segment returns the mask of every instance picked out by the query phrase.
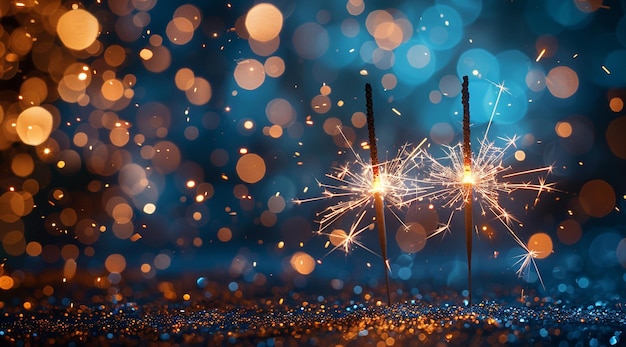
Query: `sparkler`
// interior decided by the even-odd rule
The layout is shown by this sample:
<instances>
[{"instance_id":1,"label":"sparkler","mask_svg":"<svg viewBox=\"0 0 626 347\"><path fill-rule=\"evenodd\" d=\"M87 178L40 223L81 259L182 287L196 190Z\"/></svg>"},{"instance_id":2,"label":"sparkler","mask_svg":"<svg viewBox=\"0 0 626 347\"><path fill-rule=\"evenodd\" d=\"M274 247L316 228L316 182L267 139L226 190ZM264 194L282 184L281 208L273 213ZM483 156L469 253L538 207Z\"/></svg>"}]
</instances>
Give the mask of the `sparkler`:
<instances>
[{"instance_id":1,"label":"sparkler","mask_svg":"<svg viewBox=\"0 0 626 347\"><path fill-rule=\"evenodd\" d=\"M469 103L468 76L463 76L462 91L463 119L463 167L464 171L463 182L465 186L465 226L466 246L468 269L468 303L471 304L472 292L471 269L472 239L473 212L472 208L473 204L473 190L472 161L472 157L470 137L470 120Z\"/></svg>"},{"instance_id":2,"label":"sparkler","mask_svg":"<svg viewBox=\"0 0 626 347\"><path fill-rule=\"evenodd\" d=\"M465 220L466 245L468 261L468 282L469 296L471 300L471 262L473 215L473 203L477 203L482 217L489 214L502 223L515 242L526 252L517 263L520 267L516 272L521 278L532 266L536 270L542 286L544 284L534 261L536 254L518 236L513 229L513 222L522 224L500 204L500 195L507 195L519 190L537 191L534 203L536 205L542 192L554 191L554 183L546 183L546 176L552 171L552 166L543 167L517 172L512 171L512 167L503 165L504 157L510 148L515 147L518 137L500 139L506 142L503 148L488 140L487 131L483 138L478 140L478 152L473 156L471 149L469 123L469 94L467 90L467 77L464 77L462 100L464 109L463 122L463 142L453 146L446 146L444 150L445 156L441 158L436 158L426 151L422 151L421 155L428 164L426 168L426 176L420 183L434 187L429 192L419 197L442 201L442 207L452 209L447 225L432 232L429 238L449 230L449 225L456 211L464 210ZM489 130L501 93L507 91L503 84L493 84L500 89L487 129ZM509 181L511 178L540 174L537 179L518 183ZM443 162L450 162L446 166Z\"/></svg>"},{"instance_id":3,"label":"sparkler","mask_svg":"<svg viewBox=\"0 0 626 347\"><path fill-rule=\"evenodd\" d=\"M365 87L366 99L366 111L370 148L370 156L372 169L374 206L380 247L385 270L385 278L388 300L388 304L391 305L390 288L388 270L389 267L387 255L386 229L384 211L384 204L381 187L381 181L378 161L377 144L375 134L373 110L372 91L371 86L368 82Z\"/></svg>"},{"instance_id":4,"label":"sparkler","mask_svg":"<svg viewBox=\"0 0 626 347\"><path fill-rule=\"evenodd\" d=\"M378 157L373 119L373 109L371 99L371 86L366 87L366 106L368 110L368 120L370 151L370 161L365 161L356 151L339 126L338 129L355 160L334 169L334 172L325 175L332 183L317 182L318 186L324 190L321 196L303 199L294 199L294 203L298 204L328 199L335 201L316 215L320 217L317 235L327 235L334 246L328 253L339 250L349 253L355 245L383 258L388 297L390 303L390 295L388 275L389 265L387 257L385 223L385 211L389 211L401 224L405 226L399 214L400 210L419 198L425 191L418 178L410 174L422 166L418 159L421 147L427 140L423 139L415 148L409 144L401 146L394 157L382 162L378 162ZM380 255L369 248L358 239L365 230L371 230L377 226L381 250ZM347 233L341 229L335 229L334 226L345 216L354 213L355 217ZM373 205L375 214L371 219L365 218Z\"/></svg>"}]
</instances>

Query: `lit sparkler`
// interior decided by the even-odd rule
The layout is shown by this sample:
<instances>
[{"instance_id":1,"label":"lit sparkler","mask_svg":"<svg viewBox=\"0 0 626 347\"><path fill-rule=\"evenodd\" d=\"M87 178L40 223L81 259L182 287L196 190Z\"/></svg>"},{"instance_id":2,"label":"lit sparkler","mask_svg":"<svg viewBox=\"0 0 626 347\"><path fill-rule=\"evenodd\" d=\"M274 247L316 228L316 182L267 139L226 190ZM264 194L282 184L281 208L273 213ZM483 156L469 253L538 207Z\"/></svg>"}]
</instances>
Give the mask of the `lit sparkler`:
<instances>
[{"instance_id":1,"label":"lit sparkler","mask_svg":"<svg viewBox=\"0 0 626 347\"><path fill-rule=\"evenodd\" d=\"M472 239L473 211L473 186L472 163L472 155L470 137L470 120L469 103L468 76L463 76L462 93L463 117L463 180L465 191L465 227L466 245L468 269L468 303L471 303L472 293L471 270Z\"/></svg>"},{"instance_id":2,"label":"lit sparkler","mask_svg":"<svg viewBox=\"0 0 626 347\"><path fill-rule=\"evenodd\" d=\"M347 253L355 246L359 246L376 255L376 253L361 243L357 238L363 231L377 228L381 250L381 256L384 262L388 297L390 303L388 272L389 268L386 246L385 210L390 211L397 220L404 225L398 212L412 201L418 200L425 190L420 184L420 179L412 178L411 173L421 166L417 156L426 140L425 138L415 148L408 144L402 145L393 159L379 163L374 129L371 96L371 87L368 83L366 91L370 154L370 162L363 160L346 137L340 126L338 129L354 157L354 161L334 169L334 173L325 174L333 183L318 182L319 187L324 189L322 196L304 199L294 199L297 204L325 199L332 199L337 201L319 212L319 225L318 234L327 235L334 246L330 252L340 249ZM356 215L347 233L341 229L335 229L334 226L345 216L352 213ZM364 218L373 206L374 214L370 219ZM364 227L362 223L368 223Z\"/></svg>"},{"instance_id":3,"label":"lit sparkler","mask_svg":"<svg viewBox=\"0 0 626 347\"><path fill-rule=\"evenodd\" d=\"M442 201L441 206L452 210L447 227L455 212L464 210L465 215L466 246L468 254L468 276L471 271L472 228L475 227L472 220L473 214L473 204L477 203L481 216L491 215L502 223L517 244L527 252L520 257L518 275L523 276L533 265L543 286L543 282L534 261L536 255L519 237L513 229L513 222L520 223L500 202L500 196L510 194L518 190L528 190L537 192L534 204L537 204L540 195L547 191L554 191L554 183L546 183L546 176L552 171L552 166L543 167L522 171L513 171L513 167L503 165L505 155L509 149L515 147L518 137L500 139L506 143L502 148L487 139L487 134L495 113L501 93L506 90L503 84L497 86L500 90L484 138L478 140L478 152L474 155L471 151L469 140L469 124L468 97L465 92L463 96L464 112L463 126L464 132L464 142L453 146L445 146L444 151L445 155L441 158L436 158L424 150L420 157L428 163L425 167L426 175L420 182L425 186L434 187L420 198ZM528 177L539 173L536 180L531 179L523 182L513 182L509 179L523 176ZM450 229L442 226L430 234L429 238ZM471 300L471 275L468 279L469 291ZM464 91L467 85L467 80L464 76Z\"/></svg>"}]
</instances>

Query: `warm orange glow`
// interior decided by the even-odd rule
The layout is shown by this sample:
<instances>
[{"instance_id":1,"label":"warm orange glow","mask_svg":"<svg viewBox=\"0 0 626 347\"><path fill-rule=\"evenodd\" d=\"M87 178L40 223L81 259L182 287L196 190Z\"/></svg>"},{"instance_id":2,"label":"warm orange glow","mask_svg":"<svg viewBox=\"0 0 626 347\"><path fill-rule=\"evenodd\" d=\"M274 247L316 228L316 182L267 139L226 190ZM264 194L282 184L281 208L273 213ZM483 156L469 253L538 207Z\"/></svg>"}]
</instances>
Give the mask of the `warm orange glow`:
<instances>
[{"instance_id":1,"label":"warm orange glow","mask_svg":"<svg viewBox=\"0 0 626 347\"><path fill-rule=\"evenodd\" d=\"M95 42L99 32L99 24L97 18L87 11L80 9L76 9L67 12L60 17L57 24L57 34L65 46L74 50L82 50L87 48Z\"/></svg>"}]
</instances>

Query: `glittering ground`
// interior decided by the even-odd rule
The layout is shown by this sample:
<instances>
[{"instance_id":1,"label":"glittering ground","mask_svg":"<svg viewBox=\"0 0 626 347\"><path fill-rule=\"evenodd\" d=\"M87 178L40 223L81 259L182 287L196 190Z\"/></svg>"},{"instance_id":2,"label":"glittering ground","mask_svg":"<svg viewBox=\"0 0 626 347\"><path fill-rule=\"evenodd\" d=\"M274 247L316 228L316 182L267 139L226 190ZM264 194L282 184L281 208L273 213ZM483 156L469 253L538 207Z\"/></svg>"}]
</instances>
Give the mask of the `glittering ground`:
<instances>
[{"instance_id":1,"label":"glittering ground","mask_svg":"<svg viewBox=\"0 0 626 347\"><path fill-rule=\"evenodd\" d=\"M623 345L625 337L620 335L626 328L626 310L619 304L598 304L586 307L571 307L562 303L540 304L503 304L492 301L485 301L469 306L442 303L430 304L419 301L409 301L388 306L376 301L362 303L318 300L286 304L267 299L248 305L224 305L210 301L191 303L137 305L132 303L112 306L47 307L28 310L6 310L0 319L0 344L25 345L193 345L292 346L495 346L502 345L525 346L602 346Z\"/></svg>"}]
</instances>

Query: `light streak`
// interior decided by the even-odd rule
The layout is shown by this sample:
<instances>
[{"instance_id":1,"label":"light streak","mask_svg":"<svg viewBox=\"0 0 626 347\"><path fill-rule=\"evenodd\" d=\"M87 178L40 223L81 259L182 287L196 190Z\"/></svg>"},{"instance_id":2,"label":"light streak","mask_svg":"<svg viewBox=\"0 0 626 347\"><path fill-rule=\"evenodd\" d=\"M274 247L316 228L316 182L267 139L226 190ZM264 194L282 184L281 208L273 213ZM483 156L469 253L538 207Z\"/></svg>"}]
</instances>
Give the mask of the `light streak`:
<instances>
[{"instance_id":1,"label":"light streak","mask_svg":"<svg viewBox=\"0 0 626 347\"><path fill-rule=\"evenodd\" d=\"M544 49L542 49L540 53L538 55L535 61L538 62L539 62L545 53L546 51L545 47Z\"/></svg>"}]
</instances>

